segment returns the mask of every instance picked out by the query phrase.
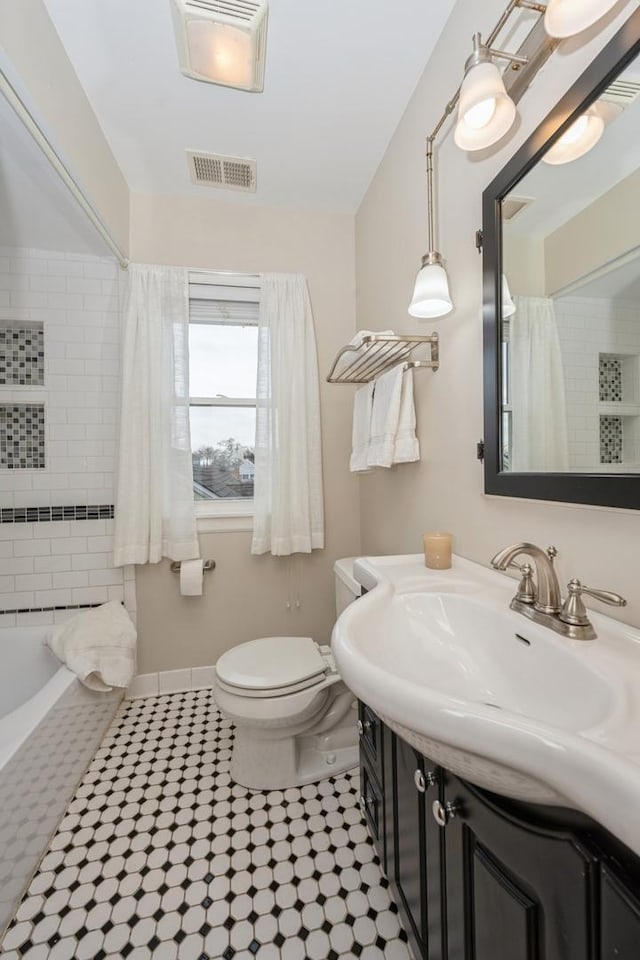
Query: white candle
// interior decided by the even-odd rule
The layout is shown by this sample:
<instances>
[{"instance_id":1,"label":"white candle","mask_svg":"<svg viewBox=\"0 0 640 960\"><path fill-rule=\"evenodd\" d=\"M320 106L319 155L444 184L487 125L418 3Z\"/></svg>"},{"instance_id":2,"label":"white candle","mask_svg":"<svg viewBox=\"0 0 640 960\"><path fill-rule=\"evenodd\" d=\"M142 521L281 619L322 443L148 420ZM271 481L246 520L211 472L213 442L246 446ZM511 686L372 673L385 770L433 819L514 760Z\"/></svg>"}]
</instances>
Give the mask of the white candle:
<instances>
[{"instance_id":1,"label":"white candle","mask_svg":"<svg viewBox=\"0 0 640 960\"><path fill-rule=\"evenodd\" d=\"M452 535L448 533L434 532L428 532L423 535L423 540L425 560L425 566L432 569L449 569L451 566L452 548Z\"/></svg>"}]
</instances>

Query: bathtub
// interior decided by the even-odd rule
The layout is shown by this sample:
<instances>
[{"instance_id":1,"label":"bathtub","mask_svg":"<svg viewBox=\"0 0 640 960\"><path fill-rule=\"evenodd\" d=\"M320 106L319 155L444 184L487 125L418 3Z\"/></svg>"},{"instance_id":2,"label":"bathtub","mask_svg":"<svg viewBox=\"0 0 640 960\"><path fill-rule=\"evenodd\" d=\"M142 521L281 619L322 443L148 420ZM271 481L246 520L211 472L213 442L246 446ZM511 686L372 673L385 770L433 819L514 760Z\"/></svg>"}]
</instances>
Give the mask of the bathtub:
<instances>
[{"instance_id":1,"label":"bathtub","mask_svg":"<svg viewBox=\"0 0 640 960\"><path fill-rule=\"evenodd\" d=\"M19 627L0 630L0 796L0 934L5 927L42 856L66 806L112 719L122 696L122 691L100 694L87 690L68 669L59 663L44 642L49 627Z\"/></svg>"}]
</instances>

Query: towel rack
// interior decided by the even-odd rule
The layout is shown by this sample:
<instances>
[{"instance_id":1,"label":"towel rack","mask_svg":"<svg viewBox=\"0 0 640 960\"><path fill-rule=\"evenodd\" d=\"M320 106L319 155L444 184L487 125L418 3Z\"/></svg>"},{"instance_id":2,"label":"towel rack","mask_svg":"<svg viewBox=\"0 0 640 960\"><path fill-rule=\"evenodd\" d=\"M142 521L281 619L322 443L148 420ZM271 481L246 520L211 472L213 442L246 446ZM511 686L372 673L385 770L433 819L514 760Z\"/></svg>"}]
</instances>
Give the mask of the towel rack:
<instances>
[{"instance_id":1,"label":"towel rack","mask_svg":"<svg viewBox=\"0 0 640 960\"><path fill-rule=\"evenodd\" d=\"M360 345L348 344L339 351L326 379L330 383L365 383L377 377L402 361L406 368L429 368L435 371L439 366L439 337L437 333L428 335L410 335L368 334L363 337ZM413 359L413 352L422 344L430 344L430 359Z\"/></svg>"}]
</instances>

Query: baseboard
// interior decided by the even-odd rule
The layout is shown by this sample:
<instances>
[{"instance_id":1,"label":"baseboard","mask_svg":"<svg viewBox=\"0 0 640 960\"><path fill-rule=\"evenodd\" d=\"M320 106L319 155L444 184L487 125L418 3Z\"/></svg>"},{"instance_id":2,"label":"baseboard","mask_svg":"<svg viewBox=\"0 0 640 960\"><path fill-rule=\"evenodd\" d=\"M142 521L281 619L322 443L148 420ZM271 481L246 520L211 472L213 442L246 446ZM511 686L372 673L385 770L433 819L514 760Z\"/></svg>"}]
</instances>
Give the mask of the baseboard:
<instances>
[{"instance_id":1,"label":"baseboard","mask_svg":"<svg viewBox=\"0 0 640 960\"><path fill-rule=\"evenodd\" d=\"M189 668L136 675L127 689L126 696L128 700L194 690L212 688L215 672L215 666L209 666Z\"/></svg>"}]
</instances>

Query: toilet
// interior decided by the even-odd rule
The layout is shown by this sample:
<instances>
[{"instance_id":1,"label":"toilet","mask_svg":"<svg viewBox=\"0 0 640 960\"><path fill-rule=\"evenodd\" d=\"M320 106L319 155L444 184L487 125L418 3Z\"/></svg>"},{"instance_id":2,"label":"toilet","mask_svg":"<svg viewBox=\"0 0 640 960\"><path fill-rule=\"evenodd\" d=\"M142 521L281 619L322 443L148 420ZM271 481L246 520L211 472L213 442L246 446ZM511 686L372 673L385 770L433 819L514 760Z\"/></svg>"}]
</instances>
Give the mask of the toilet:
<instances>
[{"instance_id":1,"label":"toilet","mask_svg":"<svg viewBox=\"0 0 640 960\"><path fill-rule=\"evenodd\" d=\"M224 653L215 665L214 694L218 709L235 724L230 773L236 783L252 789L268 790L299 786L342 773L358 764L357 718L354 697L339 676L330 647L316 644L310 637L264 637L244 643ZM360 586L352 575L353 559L338 560L334 566L337 615L360 594Z\"/></svg>"}]
</instances>

